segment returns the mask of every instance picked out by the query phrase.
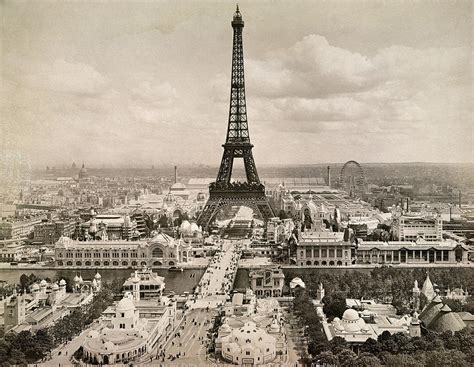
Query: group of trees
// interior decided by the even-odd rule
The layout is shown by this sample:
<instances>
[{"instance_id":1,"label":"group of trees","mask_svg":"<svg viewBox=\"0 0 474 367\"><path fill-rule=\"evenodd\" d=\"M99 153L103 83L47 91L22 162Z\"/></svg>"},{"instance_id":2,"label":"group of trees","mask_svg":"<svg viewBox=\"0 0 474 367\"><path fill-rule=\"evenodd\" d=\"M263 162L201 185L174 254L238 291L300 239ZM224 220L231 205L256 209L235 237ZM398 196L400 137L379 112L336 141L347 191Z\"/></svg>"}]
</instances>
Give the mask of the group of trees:
<instances>
[{"instance_id":1,"label":"group of trees","mask_svg":"<svg viewBox=\"0 0 474 367\"><path fill-rule=\"evenodd\" d=\"M467 328L453 334L449 331L442 334L429 333L420 337L411 338L405 334L399 333L391 335L388 331L382 333L377 340L369 339L360 346L358 354L354 353L343 338L337 337L326 343L325 350L315 357L314 362L331 366L357 367L367 366L376 367L380 366L399 367L438 366L467 367L474 363L473 347L474 343L474 332Z\"/></svg>"},{"instance_id":2,"label":"group of trees","mask_svg":"<svg viewBox=\"0 0 474 367\"><path fill-rule=\"evenodd\" d=\"M466 367L474 364L474 330L467 328L455 333L447 332L440 334L427 332L420 337L412 338L405 334L399 333L391 335L388 331L383 332L377 340L369 339L361 345L357 355L343 338L337 337L328 342L323 330L322 325L314 307L306 291L300 290L295 296L293 303L294 312L305 328L305 333L308 339L308 352L311 356L311 363L316 364L330 366L357 367L372 367L385 366L396 367L439 366ZM334 304L338 307L340 296L334 296ZM339 316L340 310L329 310L325 310Z\"/></svg>"},{"instance_id":3,"label":"group of trees","mask_svg":"<svg viewBox=\"0 0 474 367\"><path fill-rule=\"evenodd\" d=\"M23 331L18 334L13 333L9 333L0 339L0 365L24 365L29 363L33 363L48 356L49 352L62 343L70 340L83 330L97 318L101 315L104 310L113 302L114 297L114 293L111 286L105 284L102 288L94 297L92 302L74 310L69 314L58 320L51 326L47 328L39 330L35 333L28 331Z\"/></svg>"},{"instance_id":4,"label":"group of trees","mask_svg":"<svg viewBox=\"0 0 474 367\"><path fill-rule=\"evenodd\" d=\"M399 314L409 313L413 309L412 300L412 291L415 279L418 280L420 289L426 277L426 270L420 269L405 269L390 267L373 268L370 272L355 270L340 271L304 269L287 270L286 275L287 284L295 277L302 278L311 297L315 297L319 283L323 284L326 294L333 296L338 293L348 298L371 298L383 301L391 302ZM462 286L466 289L474 289L474 272L468 268L451 268L449 269L430 269L429 275L432 283L437 285L441 291ZM467 304L462 305L462 311L474 312L474 300L471 296Z\"/></svg>"}]
</instances>

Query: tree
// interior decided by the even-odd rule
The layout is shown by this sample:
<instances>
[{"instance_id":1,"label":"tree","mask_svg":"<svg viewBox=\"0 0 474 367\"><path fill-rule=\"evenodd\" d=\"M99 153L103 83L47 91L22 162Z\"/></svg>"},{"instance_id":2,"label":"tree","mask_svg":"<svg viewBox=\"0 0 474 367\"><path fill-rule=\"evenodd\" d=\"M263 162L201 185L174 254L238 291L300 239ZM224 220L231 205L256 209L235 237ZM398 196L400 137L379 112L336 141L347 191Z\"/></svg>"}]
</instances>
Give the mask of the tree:
<instances>
[{"instance_id":1,"label":"tree","mask_svg":"<svg viewBox=\"0 0 474 367\"><path fill-rule=\"evenodd\" d=\"M349 347L345 339L341 337L337 336L330 341L329 340L328 346L333 354L337 354L341 352L343 350L347 350Z\"/></svg>"},{"instance_id":2,"label":"tree","mask_svg":"<svg viewBox=\"0 0 474 367\"><path fill-rule=\"evenodd\" d=\"M440 350L434 350L429 353L426 354L426 366L429 367L450 366L451 352L447 352L447 351L443 349L438 349Z\"/></svg>"},{"instance_id":3,"label":"tree","mask_svg":"<svg viewBox=\"0 0 474 367\"><path fill-rule=\"evenodd\" d=\"M337 353L338 362L341 367L351 367L354 363L357 356L352 350L348 349L344 349Z\"/></svg>"},{"instance_id":4,"label":"tree","mask_svg":"<svg viewBox=\"0 0 474 367\"><path fill-rule=\"evenodd\" d=\"M381 362L376 356L369 353L362 353L362 354L358 356L353 365L353 367L382 367L382 363Z\"/></svg>"},{"instance_id":5,"label":"tree","mask_svg":"<svg viewBox=\"0 0 474 367\"><path fill-rule=\"evenodd\" d=\"M338 359L333 353L329 351L326 351L321 353L317 356L316 360L320 365L327 366L333 366L337 365L338 361Z\"/></svg>"},{"instance_id":6,"label":"tree","mask_svg":"<svg viewBox=\"0 0 474 367\"><path fill-rule=\"evenodd\" d=\"M329 319L336 317L341 317L346 309L346 294L343 292L334 292L324 297L322 301L324 305L323 310L326 315Z\"/></svg>"},{"instance_id":7,"label":"tree","mask_svg":"<svg viewBox=\"0 0 474 367\"><path fill-rule=\"evenodd\" d=\"M376 355L382 351L382 344L378 342L378 341L371 338L369 338L362 344L361 348L360 348L362 352L369 353L375 355Z\"/></svg>"},{"instance_id":8,"label":"tree","mask_svg":"<svg viewBox=\"0 0 474 367\"><path fill-rule=\"evenodd\" d=\"M407 354L387 354L384 359L385 365L387 367L416 367L420 366L420 364L418 360L412 356Z\"/></svg>"}]
</instances>

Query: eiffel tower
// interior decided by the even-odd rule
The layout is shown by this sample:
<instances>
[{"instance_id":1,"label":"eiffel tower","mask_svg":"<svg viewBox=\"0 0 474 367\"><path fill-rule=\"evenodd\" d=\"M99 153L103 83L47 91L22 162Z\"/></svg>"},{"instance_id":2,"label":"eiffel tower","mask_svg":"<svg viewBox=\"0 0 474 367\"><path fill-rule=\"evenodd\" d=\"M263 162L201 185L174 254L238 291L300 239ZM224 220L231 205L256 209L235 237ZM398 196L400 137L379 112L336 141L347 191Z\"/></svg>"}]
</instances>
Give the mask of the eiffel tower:
<instances>
[{"instance_id":1,"label":"eiffel tower","mask_svg":"<svg viewBox=\"0 0 474 367\"><path fill-rule=\"evenodd\" d=\"M198 223L204 228L208 227L214 217L221 208L230 205L243 205L251 208L265 220L275 216L274 212L265 194L265 187L260 181L252 153L253 146L250 141L248 127L246 107L244 71L243 45L242 38L244 23L238 5L232 21L233 35L232 74L231 83L231 93L228 126L223 155L216 181L210 184L209 189L210 196L198 219ZM247 182L231 182L234 158L243 158Z\"/></svg>"}]
</instances>

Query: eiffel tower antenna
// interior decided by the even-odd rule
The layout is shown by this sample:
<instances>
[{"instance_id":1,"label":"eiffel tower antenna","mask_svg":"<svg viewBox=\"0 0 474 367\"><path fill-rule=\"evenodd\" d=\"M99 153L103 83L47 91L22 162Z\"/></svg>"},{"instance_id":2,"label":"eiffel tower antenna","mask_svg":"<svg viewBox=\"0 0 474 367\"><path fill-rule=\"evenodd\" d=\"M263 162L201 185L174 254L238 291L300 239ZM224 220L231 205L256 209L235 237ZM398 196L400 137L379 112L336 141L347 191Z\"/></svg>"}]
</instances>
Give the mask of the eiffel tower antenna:
<instances>
[{"instance_id":1,"label":"eiffel tower antenna","mask_svg":"<svg viewBox=\"0 0 474 367\"><path fill-rule=\"evenodd\" d=\"M233 46L230 103L226 141L223 145L224 151L216 181L210 185L210 194L209 199L197 222L206 229L219 209L228 205L243 205L251 208L265 220L274 216L274 212L269 203L265 193L265 187L260 181L252 152L253 146L250 141L248 126L246 105L243 46L243 36L244 21L237 5L231 24L233 29ZM233 163L236 158L243 158L246 176L246 182L232 182L232 175Z\"/></svg>"}]
</instances>

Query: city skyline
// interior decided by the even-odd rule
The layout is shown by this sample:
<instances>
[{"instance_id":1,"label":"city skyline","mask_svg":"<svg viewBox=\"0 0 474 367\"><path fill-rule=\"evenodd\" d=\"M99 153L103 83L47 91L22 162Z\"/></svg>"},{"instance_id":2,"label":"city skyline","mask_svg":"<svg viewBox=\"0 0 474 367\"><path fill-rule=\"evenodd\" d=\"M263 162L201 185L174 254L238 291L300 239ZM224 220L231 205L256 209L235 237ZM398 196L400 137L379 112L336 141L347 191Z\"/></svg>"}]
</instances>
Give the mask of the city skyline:
<instances>
[{"instance_id":1,"label":"city skyline","mask_svg":"<svg viewBox=\"0 0 474 367\"><path fill-rule=\"evenodd\" d=\"M235 4L231 2L176 3L164 2L139 4L42 3L38 4L4 3L2 67L3 149L16 152L36 166L81 164L84 160L87 166L134 166L200 164L218 166L228 117L232 31L229 23ZM240 2L245 21L244 48L249 128L257 165L313 164L354 160L365 162L472 162L472 99L471 6L469 2L400 4L319 2L297 2L298 6L283 1L258 3Z\"/></svg>"}]
</instances>

